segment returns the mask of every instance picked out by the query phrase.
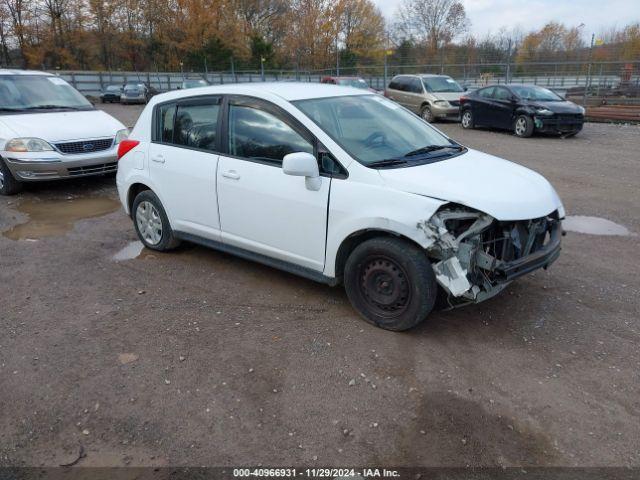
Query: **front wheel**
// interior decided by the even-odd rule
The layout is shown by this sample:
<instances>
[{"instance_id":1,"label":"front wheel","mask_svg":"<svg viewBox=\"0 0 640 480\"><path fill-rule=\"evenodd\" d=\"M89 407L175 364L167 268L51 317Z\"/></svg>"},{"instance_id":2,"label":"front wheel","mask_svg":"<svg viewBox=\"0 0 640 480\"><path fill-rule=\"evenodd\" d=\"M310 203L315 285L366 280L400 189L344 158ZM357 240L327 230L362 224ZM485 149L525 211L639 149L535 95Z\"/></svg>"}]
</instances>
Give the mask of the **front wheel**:
<instances>
[{"instance_id":1,"label":"front wheel","mask_svg":"<svg viewBox=\"0 0 640 480\"><path fill-rule=\"evenodd\" d=\"M471 110L465 110L462 115L461 122L461 124L464 129L473 129L475 125L474 122L473 116Z\"/></svg>"},{"instance_id":2,"label":"front wheel","mask_svg":"<svg viewBox=\"0 0 640 480\"><path fill-rule=\"evenodd\" d=\"M432 123L435 119L432 111L428 105L425 105L421 110L420 115L422 119L429 123Z\"/></svg>"},{"instance_id":3,"label":"front wheel","mask_svg":"<svg viewBox=\"0 0 640 480\"><path fill-rule=\"evenodd\" d=\"M522 138L531 137L533 133L534 129L534 123L532 118L526 115L521 115L516 118L514 126L515 135Z\"/></svg>"},{"instance_id":4,"label":"front wheel","mask_svg":"<svg viewBox=\"0 0 640 480\"><path fill-rule=\"evenodd\" d=\"M159 251L165 251L170 250L178 246L180 242L175 238L165 211L158 197L151 190L145 190L138 194L134 200L132 208L132 215L137 235L142 243L148 248Z\"/></svg>"},{"instance_id":5,"label":"front wheel","mask_svg":"<svg viewBox=\"0 0 640 480\"><path fill-rule=\"evenodd\" d=\"M347 260L344 271L345 290L353 306L368 322L385 329L395 331L407 330L417 325L425 319L434 307L437 295L437 285L431 264L424 250L406 241L391 237L381 237L368 240L356 247Z\"/></svg>"},{"instance_id":6,"label":"front wheel","mask_svg":"<svg viewBox=\"0 0 640 480\"><path fill-rule=\"evenodd\" d=\"M15 179L11 172L6 165L4 161L0 157L0 195L10 196L19 193L23 188L23 183Z\"/></svg>"}]
</instances>

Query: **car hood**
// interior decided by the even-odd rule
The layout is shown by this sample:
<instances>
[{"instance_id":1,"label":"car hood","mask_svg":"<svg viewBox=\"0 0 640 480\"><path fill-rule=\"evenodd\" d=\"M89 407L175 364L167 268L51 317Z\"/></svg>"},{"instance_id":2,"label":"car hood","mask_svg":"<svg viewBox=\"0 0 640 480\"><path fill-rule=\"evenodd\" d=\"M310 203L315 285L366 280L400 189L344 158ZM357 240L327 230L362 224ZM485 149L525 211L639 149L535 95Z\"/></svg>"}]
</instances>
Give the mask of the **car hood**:
<instances>
[{"instance_id":1,"label":"car hood","mask_svg":"<svg viewBox=\"0 0 640 480\"><path fill-rule=\"evenodd\" d=\"M461 96L463 96L465 92L440 92L438 93L434 92L433 95L439 99L443 100L452 101L456 100L455 101L459 100Z\"/></svg>"},{"instance_id":2,"label":"car hood","mask_svg":"<svg viewBox=\"0 0 640 480\"><path fill-rule=\"evenodd\" d=\"M103 111L97 110L75 111L34 113L19 115L2 116L1 121L14 132L16 137L34 137L43 139L50 142L55 142L114 136L117 131L125 128L123 124Z\"/></svg>"},{"instance_id":3,"label":"car hood","mask_svg":"<svg viewBox=\"0 0 640 480\"><path fill-rule=\"evenodd\" d=\"M574 103L569 101L554 101L546 102L536 101L534 102L529 102L528 105L535 107L542 107L547 109L555 113L582 113L580 107Z\"/></svg>"},{"instance_id":4,"label":"car hood","mask_svg":"<svg viewBox=\"0 0 640 480\"><path fill-rule=\"evenodd\" d=\"M470 149L464 154L440 162L412 167L379 170L380 175L388 186L400 190L464 205L486 213L501 221L533 219L547 215L559 208L560 217L564 216L564 210L557 194L548 181L536 172L509 161Z\"/></svg>"}]
</instances>

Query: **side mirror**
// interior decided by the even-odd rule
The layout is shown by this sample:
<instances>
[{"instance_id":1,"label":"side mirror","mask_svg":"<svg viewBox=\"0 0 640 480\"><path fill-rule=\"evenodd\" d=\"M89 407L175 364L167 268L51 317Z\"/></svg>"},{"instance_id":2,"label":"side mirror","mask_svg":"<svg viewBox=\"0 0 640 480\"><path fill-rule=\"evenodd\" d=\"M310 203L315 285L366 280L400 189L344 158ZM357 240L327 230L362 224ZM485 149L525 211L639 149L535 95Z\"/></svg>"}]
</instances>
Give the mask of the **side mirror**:
<instances>
[{"instance_id":1,"label":"side mirror","mask_svg":"<svg viewBox=\"0 0 640 480\"><path fill-rule=\"evenodd\" d=\"M286 155L283 159L282 167L285 174L295 176L301 176L305 177L305 182L307 189L315 191L319 190L322 182L319 173L319 169L317 160L312 154L304 152L297 152Z\"/></svg>"}]
</instances>

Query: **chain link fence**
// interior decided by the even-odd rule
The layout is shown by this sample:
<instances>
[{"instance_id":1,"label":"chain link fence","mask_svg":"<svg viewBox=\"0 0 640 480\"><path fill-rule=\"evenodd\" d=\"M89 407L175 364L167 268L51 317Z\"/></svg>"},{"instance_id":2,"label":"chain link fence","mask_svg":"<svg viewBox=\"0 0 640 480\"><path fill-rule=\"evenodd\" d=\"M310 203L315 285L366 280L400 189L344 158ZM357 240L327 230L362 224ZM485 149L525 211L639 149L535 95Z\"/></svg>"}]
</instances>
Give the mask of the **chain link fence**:
<instances>
[{"instance_id":1,"label":"chain link fence","mask_svg":"<svg viewBox=\"0 0 640 480\"><path fill-rule=\"evenodd\" d=\"M288 81L319 82L325 76L361 76L375 89L383 90L393 76L398 74L431 73L448 75L470 89L492 84L509 83L523 83L534 84L553 89L564 95L581 98L590 103L605 98L619 98L622 103L640 103L640 62L590 62L476 63L411 65L372 65L309 71L287 70L200 72L109 72L83 71L54 71L86 96L97 96L108 85L114 84L121 85L132 82L142 82L161 92L177 89L185 79L203 78L212 84L246 83L269 81Z\"/></svg>"}]
</instances>

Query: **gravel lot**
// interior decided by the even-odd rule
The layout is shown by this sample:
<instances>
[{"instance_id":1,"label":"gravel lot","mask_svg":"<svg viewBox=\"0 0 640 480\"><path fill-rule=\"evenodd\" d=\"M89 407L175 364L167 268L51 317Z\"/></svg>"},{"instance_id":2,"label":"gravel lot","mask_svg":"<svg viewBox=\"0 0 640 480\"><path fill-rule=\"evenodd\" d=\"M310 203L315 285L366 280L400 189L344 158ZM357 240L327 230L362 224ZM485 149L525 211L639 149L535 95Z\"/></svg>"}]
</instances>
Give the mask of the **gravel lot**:
<instances>
[{"instance_id":1,"label":"gravel lot","mask_svg":"<svg viewBox=\"0 0 640 480\"><path fill-rule=\"evenodd\" d=\"M567 235L562 256L551 269L520 279L499 296L478 306L433 314L428 322L408 333L391 333L372 327L357 317L340 288L333 289L224 254L188 245L169 255L143 251L137 259L116 261L113 256L136 238L130 221L118 207L113 177L34 185L17 197L0 198L0 294L0 465L59 465L76 459L81 444L87 456L78 465L329 465L458 466L473 465L640 466L640 236ZM576 138L517 138L507 133L462 130L456 123L437 126L466 145L516 161L545 175L556 186L570 214L600 216L640 233L640 127L590 124ZM141 108L110 105L104 108L132 126Z\"/></svg>"}]
</instances>

